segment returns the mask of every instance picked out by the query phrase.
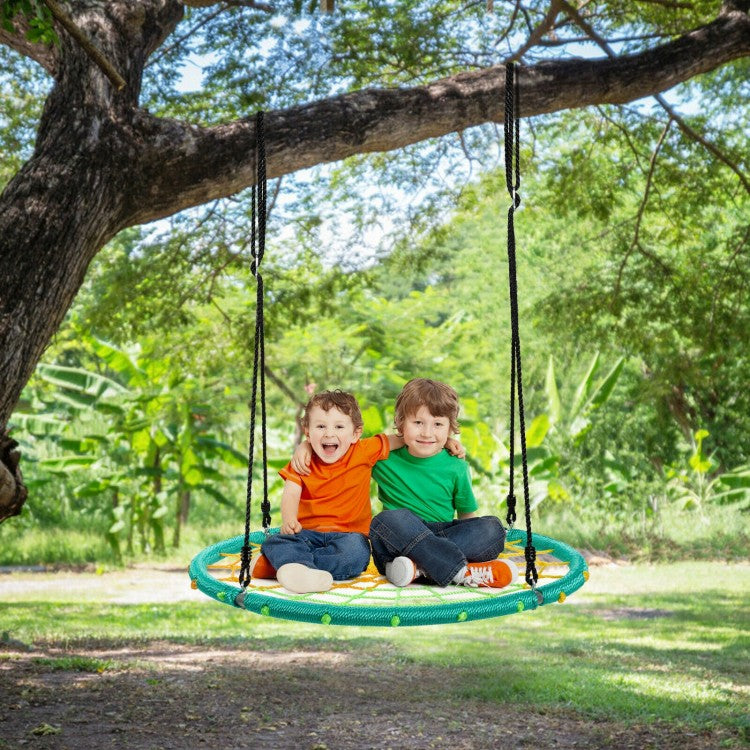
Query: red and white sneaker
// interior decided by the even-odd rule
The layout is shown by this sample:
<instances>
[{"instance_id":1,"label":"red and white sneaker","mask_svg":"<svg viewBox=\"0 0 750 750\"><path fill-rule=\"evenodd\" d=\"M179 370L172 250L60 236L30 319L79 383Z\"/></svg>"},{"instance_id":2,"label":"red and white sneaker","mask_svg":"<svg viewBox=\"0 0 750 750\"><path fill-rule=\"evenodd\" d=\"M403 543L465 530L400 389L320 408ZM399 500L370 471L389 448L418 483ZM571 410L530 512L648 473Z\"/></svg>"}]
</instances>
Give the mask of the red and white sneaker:
<instances>
[{"instance_id":1,"label":"red and white sneaker","mask_svg":"<svg viewBox=\"0 0 750 750\"><path fill-rule=\"evenodd\" d=\"M277 571L269 562L265 555L260 553L251 561L250 572L251 578L268 579L275 579L277 576Z\"/></svg>"},{"instance_id":2,"label":"red and white sneaker","mask_svg":"<svg viewBox=\"0 0 750 750\"><path fill-rule=\"evenodd\" d=\"M482 562L471 562L467 564L465 575L461 580L457 581L458 584L470 587L480 587L503 588L515 582L518 576L518 568L512 561L504 559L497 559L492 561Z\"/></svg>"}]
</instances>

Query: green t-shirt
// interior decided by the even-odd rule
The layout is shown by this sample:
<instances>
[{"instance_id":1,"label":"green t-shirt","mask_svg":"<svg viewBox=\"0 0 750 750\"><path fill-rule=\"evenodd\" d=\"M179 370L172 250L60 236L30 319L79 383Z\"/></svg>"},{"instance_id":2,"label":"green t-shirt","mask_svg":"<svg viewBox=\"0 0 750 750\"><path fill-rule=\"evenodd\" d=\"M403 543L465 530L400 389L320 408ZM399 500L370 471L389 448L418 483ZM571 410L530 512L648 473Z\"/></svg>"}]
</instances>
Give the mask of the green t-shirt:
<instances>
[{"instance_id":1,"label":"green t-shirt","mask_svg":"<svg viewBox=\"0 0 750 750\"><path fill-rule=\"evenodd\" d=\"M379 487L379 498L386 509L407 508L423 520L429 522L448 522L454 519L456 513L469 513L475 511L478 506L472 490L469 469L466 462L451 455L445 450L434 456L423 458L412 456L405 446L391 452L388 458L375 464L372 475Z\"/></svg>"}]
</instances>

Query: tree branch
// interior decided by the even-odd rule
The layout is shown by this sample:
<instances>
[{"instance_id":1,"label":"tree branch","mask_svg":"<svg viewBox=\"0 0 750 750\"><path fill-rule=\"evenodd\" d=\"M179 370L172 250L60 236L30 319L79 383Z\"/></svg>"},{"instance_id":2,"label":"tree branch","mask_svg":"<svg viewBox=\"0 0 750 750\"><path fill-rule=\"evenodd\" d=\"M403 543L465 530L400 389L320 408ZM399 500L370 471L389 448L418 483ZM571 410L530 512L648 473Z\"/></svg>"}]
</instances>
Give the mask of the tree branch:
<instances>
[{"instance_id":1,"label":"tree branch","mask_svg":"<svg viewBox=\"0 0 750 750\"><path fill-rule=\"evenodd\" d=\"M540 42L543 37L553 26L562 8L560 0L551 0L550 6L545 16L538 26L534 29L525 42L509 59L509 61L514 61L522 59L523 55L531 48Z\"/></svg>"},{"instance_id":2,"label":"tree branch","mask_svg":"<svg viewBox=\"0 0 750 750\"><path fill-rule=\"evenodd\" d=\"M735 163L731 160L717 147L688 125L659 93L653 93L654 98L678 125L686 135L700 144L732 170L738 176L746 191L750 194L750 182ZM577 25L587 33L607 54L611 58L616 59L617 55L605 40L600 36L595 31L566 0L560 0L565 11ZM745 14L740 11L734 10L727 3L722 8L722 15L730 15L734 13Z\"/></svg>"},{"instance_id":3,"label":"tree branch","mask_svg":"<svg viewBox=\"0 0 750 750\"><path fill-rule=\"evenodd\" d=\"M226 10L223 8L219 8L207 15L206 15L197 23L183 35L176 39L168 46L160 50L158 54L151 57L144 67L151 67L160 60L168 55L171 51L185 42L201 28Z\"/></svg>"},{"instance_id":4,"label":"tree branch","mask_svg":"<svg viewBox=\"0 0 750 750\"><path fill-rule=\"evenodd\" d=\"M268 365L264 365L264 371L266 375L295 405L299 409L304 410L306 403L300 400L292 390Z\"/></svg>"},{"instance_id":5,"label":"tree branch","mask_svg":"<svg viewBox=\"0 0 750 750\"><path fill-rule=\"evenodd\" d=\"M259 10L270 13L274 12L274 7L268 4L257 2L254 0L181 0L183 5L196 8L203 8L218 5L222 5L226 8L231 7L246 7Z\"/></svg>"},{"instance_id":6,"label":"tree branch","mask_svg":"<svg viewBox=\"0 0 750 750\"><path fill-rule=\"evenodd\" d=\"M633 250L637 249L644 254L646 254L640 242L640 229L644 212L647 205L653 179L657 158L671 125L672 121L670 118L665 126L653 151L649 162L649 166L644 193L639 206L637 214L633 238L619 268L613 296L613 302L619 296L622 278L626 264ZM657 261L661 264L663 270L669 270L661 261ZM647 256L654 260L653 254L647 254Z\"/></svg>"},{"instance_id":7,"label":"tree branch","mask_svg":"<svg viewBox=\"0 0 750 750\"><path fill-rule=\"evenodd\" d=\"M488 122L501 122L504 115L504 66L498 66L459 74L422 86L405 89L367 89L266 114L266 144L269 179L360 153L388 151ZM750 17L735 11L677 39L638 54L610 58L546 62L519 69L520 114L524 117L597 104L622 104L664 91L683 81L750 54ZM141 223L168 216L177 211L236 193L254 183L254 121L250 119L205 129L139 112L135 120L138 153L142 154L141 180L133 179L133 194L124 219L127 224ZM565 0L560 0L565 10L577 13Z\"/></svg>"},{"instance_id":8,"label":"tree branch","mask_svg":"<svg viewBox=\"0 0 750 750\"><path fill-rule=\"evenodd\" d=\"M718 159L732 170L738 177L747 192L750 193L750 181L735 163L714 144L709 141L703 136L688 125L685 121L664 98L659 93L653 96L663 108L678 125L683 132L689 137L701 145Z\"/></svg>"},{"instance_id":9,"label":"tree branch","mask_svg":"<svg viewBox=\"0 0 750 750\"><path fill-rule=\"evenodd\" d=\"M55 0L44 0L45 4L49 9L53 16L90 58L102 71L119 92L126 86L126 82L106 57L90 40L86 35Z\"/></svg>"}]
</instances>

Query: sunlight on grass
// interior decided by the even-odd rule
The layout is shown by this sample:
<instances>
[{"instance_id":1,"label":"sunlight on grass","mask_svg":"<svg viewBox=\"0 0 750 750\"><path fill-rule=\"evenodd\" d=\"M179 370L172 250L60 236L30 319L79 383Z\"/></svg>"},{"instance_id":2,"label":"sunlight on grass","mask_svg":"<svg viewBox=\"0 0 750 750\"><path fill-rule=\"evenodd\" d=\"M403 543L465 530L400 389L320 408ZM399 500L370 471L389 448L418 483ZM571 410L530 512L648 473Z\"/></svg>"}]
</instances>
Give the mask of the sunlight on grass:
<instances>
[{"instance_id":1,"label":"sunlight on grass","mask_svg":"<svg viewBox=\"0 0 750 750\"><path fill-rule=\"evenodd\" d=\"M46 658L37 657L32 660L34 663L45 666L54 671L75 671L95 673L101 674L106 671L119 670L127 668L126 663L108 659L101 659L77 656L66 657Z\"/></svg>"},{"instance_id":2,"label":"sunlight on grass","mask_svg":"<svg viewBox=\"0 0 750 750\"><path fill-rule=\"evenodd\" d=\"M72 529L51 529L41 530L32 528L19 531L8 525L0 527L0 565L39 565L53 563L59 563L75 565L97 560L112 561L112 553L101 533Z\"/></svg>"},{"instance_id":3,"label":"sunlight on grass","mask_svg":"<svg viewBox=\"0 0 750 750\"><path fill-rule=\"evenodd\" d=\"M579 549L603 550L615 556L621 555L631 560L649 559L658 561L690 558L704 560L727 560L738 561L746 559L750 540L750 514L735 506L712 506L705 515L692 511L681 510L667 505L655 515L634 513L627 532L623 532L623 519L609 518L600 512L589 514L574 513L570 510L550 511L544 508L542 517L534 522L534 529L544 534L546 529L556 529L559 539Z\"/></svg>"}]
</instances>

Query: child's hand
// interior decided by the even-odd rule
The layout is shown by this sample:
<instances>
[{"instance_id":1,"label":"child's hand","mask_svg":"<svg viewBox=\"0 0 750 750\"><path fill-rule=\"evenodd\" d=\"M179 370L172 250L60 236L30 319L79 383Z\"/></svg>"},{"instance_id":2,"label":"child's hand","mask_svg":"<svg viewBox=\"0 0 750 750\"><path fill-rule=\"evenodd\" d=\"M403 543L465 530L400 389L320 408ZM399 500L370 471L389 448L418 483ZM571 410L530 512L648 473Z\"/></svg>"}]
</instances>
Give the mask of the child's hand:
<instances>
[{"instance_id":1,"label":"child's hand","mask_svg":"<svg viewBox=\"0 0 750 750\"><path fill-rule=\"evenodd\" d=\"M296 518L289 521L283 521L280 530L280 534L289 534L293 535L301 531L302 527L298 520Z\"/></svg>"},{"instance_id":2,"label":"child's hand","mask_svg":"<svg viewBox=\"0 0 750 750\"><path fill-rule=\"evenodd\" d=\"M291 464L292 469L300 475L305 476L310 475L310 465L312 453L312 450L309 442L305 440L296 448L292 457Z\"/></svg>"},{"instance_id":3,"label":"child's hand","mask_svg":"<svg viewBox=\"0 0 750 750\"><path fill-rule=\"evenodd\" d=\"M445 446L449 453L461 459L465 459L466 455L466 451L464 446L460 442L453 438L449 438L446 442Z\"/></svg>"}]
</instances>

